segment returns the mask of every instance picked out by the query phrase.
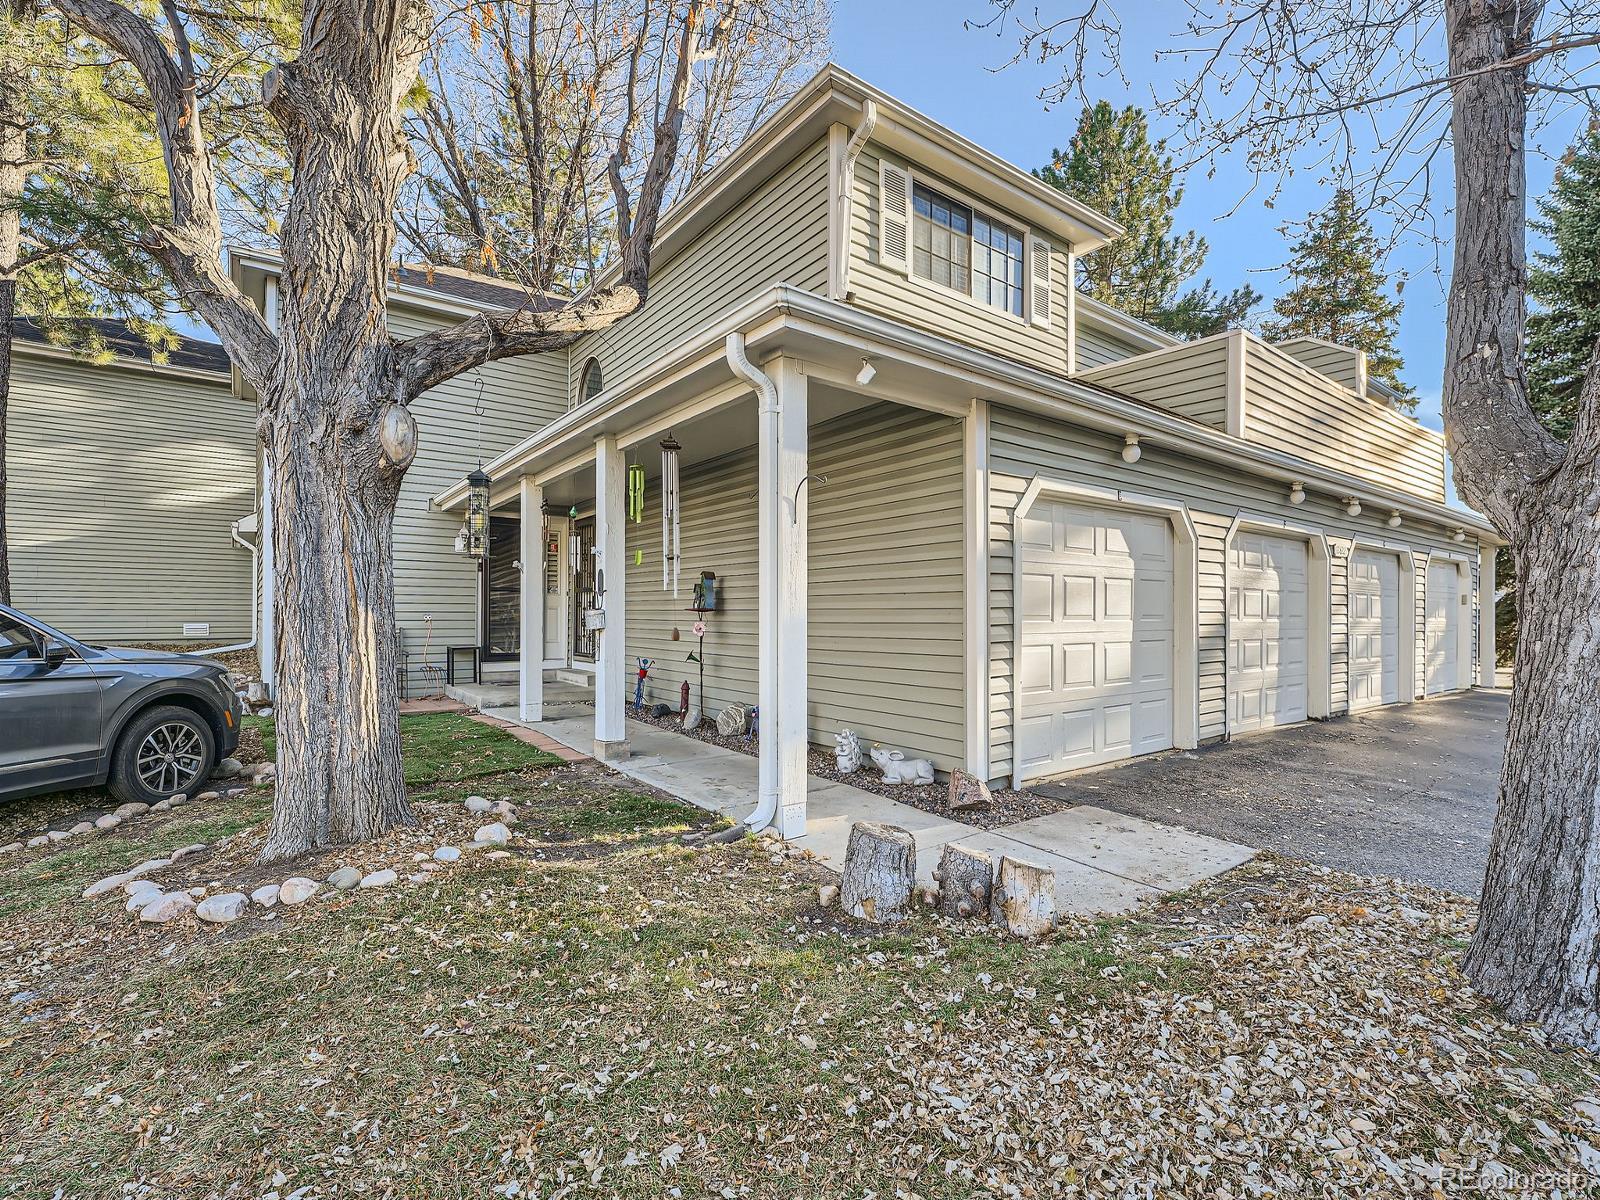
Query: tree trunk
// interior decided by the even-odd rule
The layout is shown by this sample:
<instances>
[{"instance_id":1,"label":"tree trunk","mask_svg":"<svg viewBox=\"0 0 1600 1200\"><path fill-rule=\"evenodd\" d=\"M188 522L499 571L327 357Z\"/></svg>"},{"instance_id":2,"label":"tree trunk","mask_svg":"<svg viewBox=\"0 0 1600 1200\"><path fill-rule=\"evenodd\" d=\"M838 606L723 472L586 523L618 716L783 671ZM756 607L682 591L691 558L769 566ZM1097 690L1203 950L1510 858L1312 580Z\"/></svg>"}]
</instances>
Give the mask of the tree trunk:
<instances>
[{"instance_id":1,"label":"tree trunk","mask_svg":"<svg viewBox=\"0 0 1600 1200\"><path fill-rule=\"evenodd\" d=\"M378 438L385 413L400 390L387 323L387 266L394 247L396 195L408 168L399 104L415 77L424 9L398 0L379 16L332 2L322 6L323 36L304 46L301 61L278 68L266 89L269 108L282 126L293 158L295 186L284 221L277 358L263 398L264 441L274 472L277 794L264 862L293 856L318 846L366 840L412 820L404 786L399 733L391 524L406 465L387 458Z\"/></svg>"},{"instance_id":2,"label":"tree trunk","mask_svg":"<svg viewBox=\"0 0 1600 1200\"><path fill-rule=\"evenodd\" d=\"M877 922L897 921L906 917L914 880L915 844L912 835L904 829L879 822L858 822L852 826L848 840L841 884L842 908L851 917Z\"/></svg>"},{"instance_id":3,"label":"tree trunk","mask_svg":"<svg viewBox=\"0 0 1600 1200\"><path fill-rule=\"evenodd\" d=\"M1499 801L1478 924L1464 964L1469 980L1514 1020L1540 1022L1557 1040L1600 1048L1600 703L1600 538L1600 489L1589 488L1586 504L1558 496L1556 507L1515 546L1520 624L1505 755L1499 783Z\"/></svg>"},{"instance_id":4,"label":"tree trunk","mask_svg":"<svg viewBox=\"0 0 1600 1200\"><path fill-rule=\"evenodd\" d=\"M7 501L8 483L6 464L11 376L12 348L14 333L17 284L15 277L0 276L0 603L11 605L12 600L8 545Z\"/></svg>"},{"instance_id":5,"label":"tree trunk","mask_svg":"<svg viewBox=\"0 0 1600 1200\"><path fill-rule=\"evenodd\" d=\"M1527 399L1525 359L1525 129L1527 117L1527 54L1542 5L1514 0L1448 0L1445 13L1449 38L1456 190L1455 252L1448 306L1443 412L1458 490L1465 500L1489 516L1511 543L1518 589L1519 636L1497 813L1477 927L1464 963L1468 980L1515 1019L1540 1022L1556 1039L1600 1048L1600 706L1600 473L1600 355L1592 358L1572 439L1565 447L1542 429Z\"/></svg>"}]
</instances>

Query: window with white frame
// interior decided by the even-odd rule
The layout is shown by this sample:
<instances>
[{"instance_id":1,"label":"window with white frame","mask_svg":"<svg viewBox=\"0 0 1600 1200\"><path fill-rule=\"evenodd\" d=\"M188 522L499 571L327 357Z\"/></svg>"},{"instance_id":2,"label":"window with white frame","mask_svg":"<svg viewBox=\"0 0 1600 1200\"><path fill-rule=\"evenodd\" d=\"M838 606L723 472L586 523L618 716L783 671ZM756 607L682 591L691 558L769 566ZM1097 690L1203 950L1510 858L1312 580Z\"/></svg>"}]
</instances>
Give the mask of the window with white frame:
<instances>
[{"instance_id":1,"label":"window with white frame","mask_svg":"<svg viewBox=\"0 0 1600 1200\"><path fill-rule=\"evenodd\" d=\"M1023 316L1024 242L1022 234L920 183L914 183L912 199L912 248L910 267L912 275L969 295L980 302L1019 316Z\"/></svg>"}]
</instances>

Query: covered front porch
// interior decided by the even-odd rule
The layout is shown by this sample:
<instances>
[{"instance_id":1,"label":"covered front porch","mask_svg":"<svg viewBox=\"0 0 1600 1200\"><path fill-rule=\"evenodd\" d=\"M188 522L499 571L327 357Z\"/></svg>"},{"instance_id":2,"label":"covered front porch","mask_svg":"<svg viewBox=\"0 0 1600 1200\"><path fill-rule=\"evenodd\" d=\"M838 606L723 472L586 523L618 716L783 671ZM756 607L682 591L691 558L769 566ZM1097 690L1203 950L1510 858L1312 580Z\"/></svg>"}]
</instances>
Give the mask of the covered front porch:
<instances>
[{"instance_id":1,"label":"covered front porch","mask_svg":"<svg viewBox=\"0 0 1600 1200\"><path fill-rule=\"evenodd\" d=\"M806 782L807 747L832 747L840 729L855 730L865 748L876 744L931 761L940 773L984 762L968 731L982 724L982 665L966 637L984 578L983 555L966 552L978 525L977 456L971 442L973 402L897 381L893 365L839 346L827 357L765 349L754 364L756 337L735 333L697 369L608 407L603 393L586 421L581 408L489 467L493 530L486 566L485 644L515 645L515 662L488 661L484 700L507 699L514 667L516 720L538 725L557 719L563 739L620 768L640 755L641 735L657 747L642 757L666 760L656 739L692 741L628 720L642 660L649 663L643 699L677 713L685 699L710 722L728 704L753 708L759 732L752 779L739 781L740 820L802 838L818 799ZM664 485L663 442L677 447L672 497ZM573 712L574 687L584 688L588 708ZM592 655L575 654L581 636Z\"/></svg>"}]
</instances>

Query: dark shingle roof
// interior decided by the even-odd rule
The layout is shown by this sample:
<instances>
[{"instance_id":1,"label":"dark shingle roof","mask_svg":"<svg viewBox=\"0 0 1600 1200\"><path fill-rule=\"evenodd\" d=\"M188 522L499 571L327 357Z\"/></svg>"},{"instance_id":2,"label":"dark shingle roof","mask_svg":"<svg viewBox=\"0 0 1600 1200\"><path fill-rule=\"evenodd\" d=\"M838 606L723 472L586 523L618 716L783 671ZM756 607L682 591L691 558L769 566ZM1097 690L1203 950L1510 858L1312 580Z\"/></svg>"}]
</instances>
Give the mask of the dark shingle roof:
<instances>
[{"instance_id":1,"label":"dark shingle roof","mask_svg":"<svg viewBox=\"0 0 1600 1200\"><path fill-rule=\"evenodd\" d=\"M228 373L231 364L223 348L217 343L182 336L167 355L168 365L191 369ZM91 317L84 322L93 329L119 359L151 363L153 358L150 346L121 320ZM36 319L28 317L17 317L15 324L15 337L18 341L41 345L51 344Z\"/></svg>"},{"instance_id":2,"label":"dark shingle roof","mask_svg":"<svg viewBox=\"0 0 1600 1200\"><path fill-rule=\"evenodd\" d=\"M459 269L418 265L390 267L391 280L395 283L452 296L488 307L517 308L527 303L531 296L521 285L512 282L474 274Z\"/></svg>"}]
</instances>

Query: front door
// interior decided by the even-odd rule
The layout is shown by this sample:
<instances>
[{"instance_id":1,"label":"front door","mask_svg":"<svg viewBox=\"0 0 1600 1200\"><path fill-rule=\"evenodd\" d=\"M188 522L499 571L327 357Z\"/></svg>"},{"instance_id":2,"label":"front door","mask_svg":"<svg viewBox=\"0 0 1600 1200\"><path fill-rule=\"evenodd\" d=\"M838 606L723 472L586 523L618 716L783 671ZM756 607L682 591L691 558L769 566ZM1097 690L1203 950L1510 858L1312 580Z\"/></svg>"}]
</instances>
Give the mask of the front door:
<instances>
[{"instance_id":1,"label":"front door","mask_svg":"<svg viewBox=\"0 0 1600 1200\"><path fill-rule=\"evenodd\" d=\"M483 643L482 654L484 661L503 661L518 658L520 651L520 627L521 574L518 564L520 553L520 522L517 518L491 516L487 553L482 572Z\"/></svg>"},{"instance_id":2,"label":"front door","mask_svg":"<svg viewBox=\"0 0 1600 1200\"><path fill-rule=\"evenodd\" d=\"M597 651L597 632L585 628L583 613L596 604L595 535L595 522L593 517L574 521L572 537L573 579L572 644L573 658L592 663Z\"/></svg>"},{"instance_id":3,"label":"front door","mask_svg":"<svg viewBox=\"0 0 1600 1200\"><path fill-rule=\"evenodd\" d=\"M79 785L94 779L100 761L102 725L102 685L88 665L74 653L52 669L45 657L45 638L41 632L0 613L0 794Z\"/></svg>"},{"instance_id":4,"label":"front door","mask_svg":"<svg viewBox=\"0 0 1600 1200\"><path fill-rule=\"evenodd\" d=\"M543 585L544 589L544 667L565 667L568 662L569 649L570 587L571 573L568 548L568 520L563 517L548 517L545 532Z\"/></svg>"}]
</instances>

